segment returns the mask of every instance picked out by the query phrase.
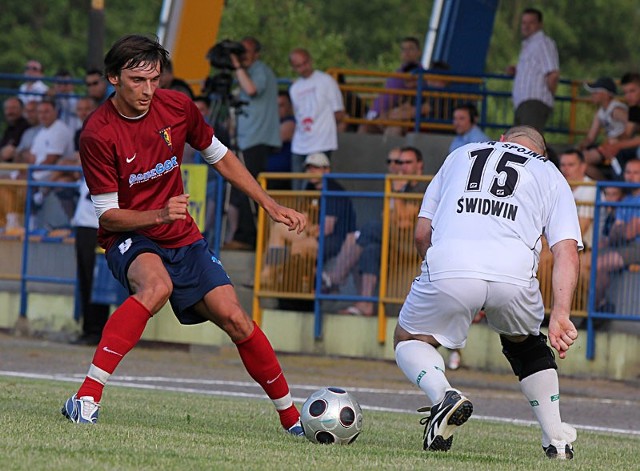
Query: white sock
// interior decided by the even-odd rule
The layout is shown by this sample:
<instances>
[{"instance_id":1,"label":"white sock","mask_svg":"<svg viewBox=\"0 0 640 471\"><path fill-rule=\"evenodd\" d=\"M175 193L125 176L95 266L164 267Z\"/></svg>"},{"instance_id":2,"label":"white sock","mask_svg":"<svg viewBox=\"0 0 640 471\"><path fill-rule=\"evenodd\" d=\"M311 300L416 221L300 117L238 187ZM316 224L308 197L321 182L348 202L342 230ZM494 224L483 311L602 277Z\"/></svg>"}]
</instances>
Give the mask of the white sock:
<instances>
[{"instance_id":1,"label":"white sock","mask_svg":"<svg viewBox=\"0 0 640 471\"><path fill-rule=\"evenodd\" d=\"M426 394L433 404L440 402L444 397L446 390L452 388L445 375L445 367L443 358L435 347L425 342L417 340L400 341L395 350L396 363L411 382L415 384Z\"/></svg>"},{"instance_id":2,"label":"white sock","mask_svg":"<svg viewBox=\"0 0 640 471\"><path fill-rule=\"evenodd\" d=\"M527 398L540 425L542 430L542 445L546 447L552 442L561 442L565 441L565 435L563 431L559 408L559 383L556 369L547 369L535 373L523 379L520 383L521 389L526 398Z\"/></svg>"}]
</instances>

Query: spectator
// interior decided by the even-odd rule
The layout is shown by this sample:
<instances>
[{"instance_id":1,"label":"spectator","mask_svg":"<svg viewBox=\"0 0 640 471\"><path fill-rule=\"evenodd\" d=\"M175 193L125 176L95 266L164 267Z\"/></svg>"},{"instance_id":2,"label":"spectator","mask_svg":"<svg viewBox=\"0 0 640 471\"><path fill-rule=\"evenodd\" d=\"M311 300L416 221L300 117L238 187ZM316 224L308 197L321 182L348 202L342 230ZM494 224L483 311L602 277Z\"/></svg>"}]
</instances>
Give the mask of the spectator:
<instances>
[{"instance_id":1,"label":"spectator","mask_svg":"<svg viewBox=\"0 0 640 471\"><path fill-rule=\"evenodd\" d=\"M275 149L281 146L278 111L278 88L277 79L272 69L259 59L262 47L255 37L245 37L241 42L246 51L240 58L231 53L231 60L234 67L237 81L240 87L239 99L247 104L237 118L237 141L246 167L254 178L266 169L269 156ZM229 201L228 218L232 232L231 239L224 244L223 249L242 250L254 250L256 241L256 215L255 206L244 193L232 187Z\"/></svg>"},{"instance_id":2,"label":"spectator","mask_svg":"<svg viewBox=\"0 0 640 471\"><path fill-rule=\"evenodd\" d=\"M109 83L103 75L102 71L98 69L88 69L85 75L85 83L87 91L87 95L94 99L99 104L104 103L111 95L115 90L112 84Z\"/></svg>"},{"instance_id":3,"label":"spectator","mask_svg":"<svg viewBox=\"0 0 640 471\"><path fill-rule=\"evenodd\" d=\"M589 131L578 147L584 151L585 160L589 166L587 172L594 179L604 179L604 174L598 167L604 160L596 145L596 141L601 130L606 134L605 142L616 142L619 138L623 137L627 127L628 117L628 106L616 99L617 89L614 81L608 77L604 77L584 86L591 94L591 100L599 107L593 118ZM617 161L611 161L612 168L616 174L620 175L622 171Z\"/></svg>"},{"instance_id":4,"label":"spectator","mask_svg":"<svg viewBox=\"0 0 640 471\"><path fill-rule=\"evenodd\" d=\"M449 148L449 153L458 148L469 143L490 141L489 137L485 135L477 125L478 114L476 106L472 103L465 103L455 107L453 113L453 124L456 135L452 141Z\"/></svg>"},{"instance_id":5,"label":"spectator","mask_svg":"<svg viewBox=\"0 0 640 471\"><path fill-rule=\"evenodd\" d=\"M342 96L337 83L330 75L318 70L314 70L311 54L306 50L299 47L291 51L289 58L290 64L299 76L289 90L296 121L296 126L292 142L292 171L298 173L303 170L303 163L308 155L316 153L323 153L330 159L332 151L336 150L338 146L337 135L337 127L344 117L344 109ZM302 182L295 181L293 189L302 189Z\"/></svg>"},{"instance_id":6,"label":"spectator","mask_svg":"<svg viewBox=\"0 0 640 471\"><path fill-rule=\"evenodd\" d=\"M616 221L610 229L608 237L609 247L601 251L597 258L596 287L596 310L602 312L615 312L615 306L610 303L606 297L607 290L610 284L612 273L620 271L629 265L640 263L640 186L632 190L630 194L621 199L621 203L630 205L616 208ZM634 159L627 162L624 172L624 181L629 183L640 184L640 160Z\"/></svg>"},{"instance_id":7,"label":"spectator","mask_svg":"<svg viewBox=\"0 0 640 471\"><path fill-rule=\"evenodd\" d=\"M628 119L624 137L613 141L606 141L599 146L598 150L604 157L612 162L612 167L620 169L625 167L627 162L632 159L636 159L640 157L640 135L637 134L640 129L640 74L636 73L626 73L621 80L621 86L623 90L625 101L628 106ZM618 164L613 164L615 158ZM621 177L618 171L617 177Z\"/></svg>"},{"instance_id":8,"label":"spectator","mask_svg":"<svg viewBox=\"0 0 640 471\"><path fill-rule=\"evenodd\" d=\"M68 126L74 132L82 127L82 122L76 114L76 108L78 99L75 95L74 86L71 75L66 69L61 69L55 73L55 77L56 81L53 86L48 92L55 98L56 106L58 113L58 118Z\"/></svg>"},{"instance_id":9,"label":"spectator","mask_svg":"<svg viewBox=\"0 0 640 471\"><path fill-rule=\"evenodd\" d=\"M30 127L30 123L23 117L24 107L22 101L16 96L6 98L3 104L4 120L7 125L0 139L0 162L12 162L14 158L14 152L19 143L22 136L26 130Z\"/></svg>"},{"instance_id":10,"label":"spectator","mask_svg":"<svg viewBox=\"0 0 640 471\"><path fill-rule=\"evenodd\" d=\"M20 162L24 162L25 153L29 152L30 149L36 136L42 127L39 123L37 109L37 101L29 101L24 106L24 111L23 115L29 124L29 126L23 133L17 146L13 150L11 154L6 157L6 161ZM14 173L12 178L16 178L17 174ZM10 148L6 150L9 152Z\"/></svg>"},{"instance_id":11,"label":"spectator","mask_svg":"<svg viewBox=\"0 0 640 471\"><path fill-rule=\"evenodd\" d=\"M360 126L359 132L374 133L380 133L384 128L375 123L375 119L389 119L389 113L392 109L397 108L406 97L401 95L385 94L380 94L374 101L366 116L372 122ZM394 72L399 73L409 73L422 69L420 62L421 60L421 51L420 44L417 38L409 36L402 39L400 43L400 58L401 66ZM389 77L385 82L384 89L397 90L415 89L416 85L415 80L407 80L397 77Z\"/></svg>"},{"instance_id":12,"label":"spectator","mask_svg":"<svg viewBox=\"0 0 640 471\"><path fill-rule=\"evenodd\" d=\"M49 88L41 79L44 75L41 63L35 60L29 60L26 64L24 70L24 75L29 79L21 85L20 84L18 98L25 104L30 101L40 101L46 94Z\"/></svg>"},{"instance_id":13,"label":"spectator","mask_svg":"<svg viewBox=\"0 0 640 471\"><path fill-rule=\"evenodd\" d=\"M184 80L174 76L172 60L169 60L166 67L163 70L160 77L160 82L159 87L161 88L175 90L187 95L190 99L194 100L194 95L192 90L188 83Z\"/></svg>"},{"instance_id":14,"label":"spectator","mask_svg":"<svg viewBox=\"0 0 640 471\"><path fill-rule=\"evenodd\" d=\"M604 248L610 245L609 237L611 233L611 229L615 225L616 217L616 207L606 207L602 220L601 229L601 233L599 241L599 248ZM623 188L615 186L611 186L602 188L602 193L603 201L608 202L619 202L624 198L625 194Z\"/></svg>"},{"instance_id":15,"label":"spectator","mask_svg":"<svg viewBox=\"0 0 640 471\"><path fill-rule=\"evenodd\" d=\"M560 171L572 187L572 192L577 205L579 223L585 249L592 246L593 236L594 205L596 197L596 186L590 185L594 181L586 175L587 166L582 152L578 149L571 149L564 152L560 155ZM579 184L580 183L587 183L587 185Z\"/></svg>"},{"instance_id":16,"label":"spectator","mask_svg":"<svg viewBox=\"0 0 640 471\"><path fill-rule=\"evenodd\" d=\"M373 296L378 282L382 237L382 221L378 219L366 221L352 237L348 237L342 247L333 269L323 274L323 281L327 290L342 283L353 267L358 264L360 277L358 291L359 295L365 297ZM416 147L404 147L398 150L394 149L390 150L388 161L390 173L410 176L421 175L423 170L423 159L422 154ZM398 199L393 199L390 211L390 224L395 230L412 227L419 208L419 203ZM423 181L409 180L393 180L393 191L407 193L424 193L427 183ZM341 311L340 313L353 315L370 316L374 315L374 304L369 301L359 301ZM408 249L413 251L412 247Z\"/></svg>"},{"instance_id":17,"label":"spectator","mask_svg":"<svg viewBox=\"0 0 640 471\"><path fill-rule=\"evenodd\" d=\"M559 58L555 42L543 33L543 16L541 11L533 8L528 8L523 11L521 19L521 25L522 44L519 59L516 67L507 67L507 73L515 76L513 86L512 96L515 112L514 125L531 125L541 133L553 109L555 95L559 81L560 74Z\"/></svg>"},{"instance_id":18,"label":"spectator","mask_svg":"<svg viewBox=\"0 0 640 471\"><path fill-rule=\"evenodd\" d=\"M261 276L263 283L267 285L276 279L277 266L295 256L310 257L315 258L318 252L318 243L320 224L318 220L320 211L318 199L313 199L305 212L309 222L307 228L300 234L272 225L267 244L265 263ZM324 224L324 250L322 257L325 262L337 255L345 239L352 236L355 229L355 213L352 203L348 198L334 197L327 197ZM305 161L305 172L309 176L305 191L320 191L322 187L322 175L330 173L330 162L327 156L321 152L308 155ZM305 310L309 307L309 303L289 303L284 300L279 304L283 308ZM334 180L328 179L327 184L328 191L344 191L344 187Z\"/></svg>"},{"instance_id":19,"label":"spectator","mask_svg":"<svg viewBox=\"0 0 640 471\"><path fill-rule=\"evenodd\" d=\"M271 172L291 172L291 143L295 129L295 118L289 94L286 90L278 92L278 106L280 122L280 136L282 144L280 148L277 152L273 152L268 158L266 171ZM273 180L269 182L269 189L282 189L286 190L291 189L291 180Z\"/></svg>"}]
</instances>

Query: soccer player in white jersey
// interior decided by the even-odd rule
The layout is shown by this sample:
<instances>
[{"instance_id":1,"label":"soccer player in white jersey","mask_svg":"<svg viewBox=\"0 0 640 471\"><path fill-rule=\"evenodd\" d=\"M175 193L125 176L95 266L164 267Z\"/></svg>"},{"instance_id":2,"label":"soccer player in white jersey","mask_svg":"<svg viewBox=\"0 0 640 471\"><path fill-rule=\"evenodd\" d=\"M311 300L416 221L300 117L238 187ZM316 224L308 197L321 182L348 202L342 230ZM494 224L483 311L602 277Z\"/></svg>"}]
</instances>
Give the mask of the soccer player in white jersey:
<instances>
[{"instance_id":1,"label":"soccer player in white jersey","mask_svg":"<svg viewBox=\"0 0 640 471\"><path fill-rule=\"evenodd\" d=\"M441 345L450 349L464 348L472 319L479 309L484 308L489 326L500 335L503 350L542 429L542 446L548 458L573 459L572 443L576 437L575 429L561 421L559 409L559 387L554 354L540 330L544 309L536 275L543 234L546 238L554 258L553 275L553 301L549 321L548 336L551 345L563 359L579 334L570 319L570 306L578 275L578 251L583 248L575 203L569 186L560 172L546 157L546 146L543 136L532 127L518 126L507 131L500 141L468 144L450 154L426 191L416 225L415 244L423 259L420 276L415 280L400 312L394 338L396 362L405 375L425 393L433 404L426 418L420 422L425 425L423 446L425 450L446 451L450 449L455 429L467 421L473 410L472 403L447 381L443 358L435 348Z\"/></svg>"}]
</instances>

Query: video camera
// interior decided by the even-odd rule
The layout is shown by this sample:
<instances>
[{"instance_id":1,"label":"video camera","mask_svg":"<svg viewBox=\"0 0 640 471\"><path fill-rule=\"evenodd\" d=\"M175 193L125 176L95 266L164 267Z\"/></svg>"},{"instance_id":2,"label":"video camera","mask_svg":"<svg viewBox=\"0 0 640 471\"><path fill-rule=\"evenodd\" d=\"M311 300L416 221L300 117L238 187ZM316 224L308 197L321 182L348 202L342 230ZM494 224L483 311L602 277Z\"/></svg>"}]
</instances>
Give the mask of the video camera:
<instances>
[{"instance_id":1,"label":"video camera","mask_svg":"<svg viewBox=\"0 0 640 471\"><path fill-rule=\"evenodd\" d=\"M239 42L225 39L212 47L207 53L206 57L209 61L212 67L224 70L234 70L235 68L232 63L230 55L233 54L240 58L246 51L244 46Z\"/></svg>"}]
</instances>

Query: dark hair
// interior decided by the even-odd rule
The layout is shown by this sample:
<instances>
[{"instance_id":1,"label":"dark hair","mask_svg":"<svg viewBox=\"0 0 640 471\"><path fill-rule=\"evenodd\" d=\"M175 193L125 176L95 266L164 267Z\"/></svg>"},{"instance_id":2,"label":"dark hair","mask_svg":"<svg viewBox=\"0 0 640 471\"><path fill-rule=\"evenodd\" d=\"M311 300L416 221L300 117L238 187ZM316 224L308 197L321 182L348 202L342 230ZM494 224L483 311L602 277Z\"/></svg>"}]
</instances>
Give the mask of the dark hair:
<instances>
[{"instance_id":1,"label":"dark hair","mask_svg":"<svg viewBox=\"0 0 640 471\"><path fill-rule=\"evenodd\" d=\"M211 100L208 96L204 95L199 95L193 98L194 103L195 102L201 102L205 103L208 108L211 104Z\"/></svg>"},{"instance_id":2,"label":"dark hair","mask_svg":"<svg viewBox=\"0 0 640 471\"><path fill-rule=\"evenodd\" d=\"M469 114L471 122L475 124L477 120L478 116L478 111L476 105L470 102L464 102L466 103L459 104L455 106L454 111L459 110L466 110Z\"/></svg>"},{"instance_id":3,"label":"dark hair","mask_svg":"<svg viewBox=\"0 0 640 471\"><path fill-rule=\"evenodd\" d=\"M279 90L278 92L278 96L286 97L291 104L291 98L288 90Z\"/></svg>"},{"instance_id":4,"label":"dark hair","mask_svg":"<svg viewBox=\"0 0 640 471\"><path fill-rule=\"evenodd\" d=\"M159 63L161 72L169 61L169 53L158 41L157 37L150 37L139 35L126 35L116 41L106 55L104 61L106 76L119 76L122 70L127 69L133 69L137 67L151 65Z\"/></svg>"},{"instance_id":5,"label":"dark hair","mask_svg":"<svg viewBox=\"0 0 640 471\"><path fill-rule=\"evenodd\" d=\"M409 42L413 43L419 50L420 48L420 43L418 39L416 37L412 36L408 36L401 39L400 43Z\"/></svg>"},{"instance_id":6,"label":"dark hair","mask_svg":"<svg viewBox=\"0 0 640 471\"><path fill-rule=\"evenodd\" d=\"M571 148L561 153L561 156L566 154L569 155L574 155L574 154L578 157L579 161L583 163L585 162L585 158L583 152L579 149L575 148Z\"/></svg>"},{"instance_id":7,"label":"dark hair","mask_svg":"<svg viewBox=\"0 0 640 471\"><path fill-rule=\"evenodd\" d=\"M98 75L102 77L103 77L103 72L101 69L95 68L90 68L85 72L85 76L92 75Z\"/></svg>"},{"instance_id":8,"label":"dark hair","mask_svg":"<svg viewBox=\"0 0 640 471\"><path fill-rule=\"evenodd\" d=\"M621 85L625 85L631 83L635 83L640 85L640 73L631 72L623 75L621 79Z\"/></svg>"},{"instance_id":9,"label":"dark hair","mask_svg":"<svg viewBox=\"0 0 640 471\"><path fill-rule=\"evenodd\" d=\"M44 104L49 104L55 109L57 109L57 105L54 97L50 96L43 96L41 100L37 103L39 104L43 103Z\"/></svg>"},{"instance_id":10,"label":"dark hair","mask_svg":"<svg viewBox=\"0 0 640 471\"><path fill-rule=\"evenodd\" d=\"M243 42L250 42L253 46L253 48L255 52L259 52L262 50L262 46L258 39L252 36L246 36L240 41Z\"/></svg>"},{"instance_id":11,"label":"dark hair","mask_svg":"<svg viewBox=\"0 0 640 471\"><path fill-rule=\"evenodd\" d=\"M538 21L538 22L542 23L543 21L543 15L541 11L535 8L527 8L523 10L522 15L528 14L532 14L536 16Z\"/></svg>"},{"instance_id":12,"label":"dark hair","mask_svg":"<svg viewBox=\"0 0 640 471\"><path fill-rule=\"evenodd\" d=\"M421 151L417 148L413 146L405 146L400 148L400 152L411 152L415 155L418 162L422 162L423 161L423 157Z\"/></svg>"}]
</instances>

